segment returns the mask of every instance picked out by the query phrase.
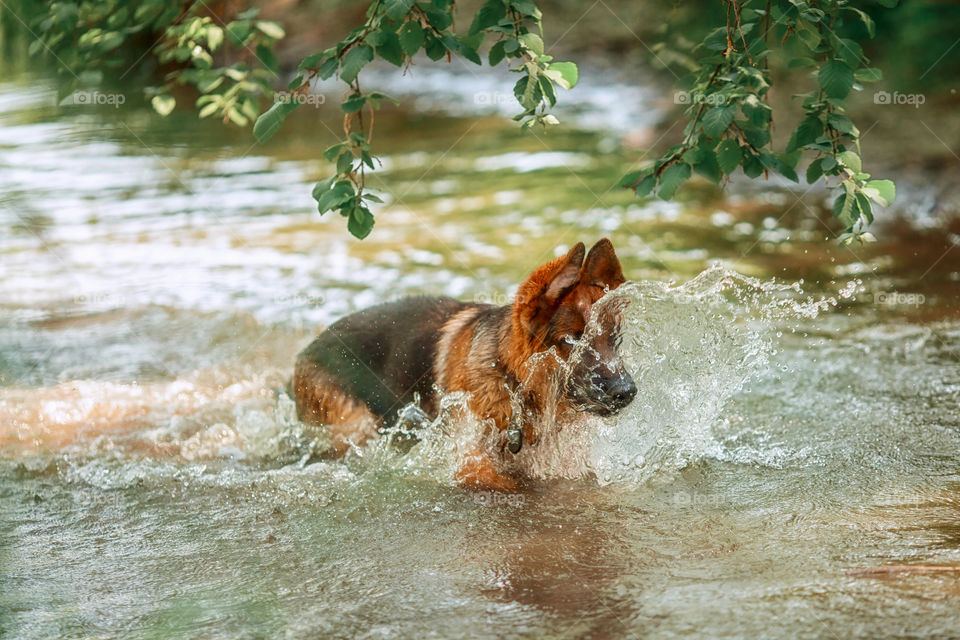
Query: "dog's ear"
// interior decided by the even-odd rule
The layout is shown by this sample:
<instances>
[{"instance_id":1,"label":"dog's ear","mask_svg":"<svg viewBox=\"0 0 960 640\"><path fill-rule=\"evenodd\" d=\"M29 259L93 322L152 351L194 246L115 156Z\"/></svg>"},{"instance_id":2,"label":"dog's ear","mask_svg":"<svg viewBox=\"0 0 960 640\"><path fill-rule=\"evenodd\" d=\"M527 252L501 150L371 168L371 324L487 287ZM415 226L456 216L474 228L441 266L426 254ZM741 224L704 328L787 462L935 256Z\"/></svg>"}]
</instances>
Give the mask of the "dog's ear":
<instances>
[{"instance_id":1,"label":"dog's ear","mask_svg":"<svg viewBox=\"0 0 960 640\"><path fill-rule=\"evenodd\" d=\"M625 282L621 265L616 255L612 244L609 239L605 238L597 242L590 250L583 264L579 279L581 284L598 286L614 289Z\"/></svg>"},{"instance_id":2,"label":"dog's ear","mask_svg":"<svg viewBox=\"0 0 960 640\"><path fill-rule=\"evenodd\" d=\"M579 241L566 255L545 265L541 269L553 266L552 270L547 268L546 273L551 275L548 283L542 295L549 302L554 302L562 298L578 284L585 251L585 245Z\"/></svg>"},{"instance_id":3,"label":"dog's ear","mask_svg":"<svg viewBox=\"0 0 960 640\"><path fill-rule=\"evenodd\" d=\"M562 299L579 284L585 249L584 243L578 242L567 254L537 268L518 289L515 305L524 323L531 326L545 324L550 318Z\"/></svg>"}]
</instances>

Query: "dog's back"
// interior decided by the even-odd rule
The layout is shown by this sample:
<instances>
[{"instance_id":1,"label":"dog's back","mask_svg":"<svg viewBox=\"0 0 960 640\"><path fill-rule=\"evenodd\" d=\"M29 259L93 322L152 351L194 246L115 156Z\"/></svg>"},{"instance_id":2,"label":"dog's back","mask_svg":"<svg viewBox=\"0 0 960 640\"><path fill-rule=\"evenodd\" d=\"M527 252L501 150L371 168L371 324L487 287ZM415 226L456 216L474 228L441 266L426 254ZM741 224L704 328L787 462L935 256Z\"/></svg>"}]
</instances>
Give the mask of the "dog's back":
<instances>
[{"instance_id":1,"label":"dog's back","mask_svg":"<svg viewBox=\"0 0 960 640\"><path fill-rule=\"evenodd\" d=\"M444 297L412 297L375 306L344 317L322 332L298 357L292 386L301 420L312 424L325 425L347 421L367 421L379 424L390 423L403 406L412 401L418 393L424 406L430 413L435 400L433 369L444 323L456 313L472 305Z\"/></svg>"}]
</instances>

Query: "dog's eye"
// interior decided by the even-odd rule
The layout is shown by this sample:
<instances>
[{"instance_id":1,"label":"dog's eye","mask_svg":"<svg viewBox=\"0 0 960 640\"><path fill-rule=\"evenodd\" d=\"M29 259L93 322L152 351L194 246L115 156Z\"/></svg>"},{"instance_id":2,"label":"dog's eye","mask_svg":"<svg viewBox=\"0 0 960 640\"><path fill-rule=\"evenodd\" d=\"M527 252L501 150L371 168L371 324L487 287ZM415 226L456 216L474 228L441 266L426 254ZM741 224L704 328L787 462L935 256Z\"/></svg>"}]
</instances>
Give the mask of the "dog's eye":
<instances>
[{"instance_id":1,"label":"dog's eye","mask_svg":"<svg viewBox=\"0 0 960 640\"><path fill-rule=\"evenodd\" d=\"M575 344L580 341L583 336L583 332L581 331L571 334L567 334L563 339L564 342L571 345Z\"/></svg>"}]
</instances>

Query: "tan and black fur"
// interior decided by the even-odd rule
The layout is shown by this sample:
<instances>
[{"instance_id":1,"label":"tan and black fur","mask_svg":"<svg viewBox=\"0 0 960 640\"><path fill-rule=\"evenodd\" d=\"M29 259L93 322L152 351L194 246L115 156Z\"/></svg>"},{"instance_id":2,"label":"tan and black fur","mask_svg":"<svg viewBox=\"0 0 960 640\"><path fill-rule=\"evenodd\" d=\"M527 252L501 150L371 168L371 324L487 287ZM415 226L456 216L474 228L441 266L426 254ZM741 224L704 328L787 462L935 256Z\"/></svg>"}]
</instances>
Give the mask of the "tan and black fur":
<instances>
[{"instance_id":1,"label":"tan and black fur","mask_svg":"<svg viewBox=\"0 0 960 640\"><path fill-rule=\"evenodd\" d=\"M585 257L585 246L579 242L565 255L538 267L520 286L513 304L505 306L461 302L448 298L408 298L366 309L341 319L322 333L298 356L292 387L300 420L331 429L334 455L343 455L351 445L359 445L397 418L398 411L419 396L422 408L430 418L437 414L439 393L466 392L470 411L502 433L512 425L523 430L524 441L534 445L538 435L529 427L547 408L549 386L556 383L556 372L549 367L530 370L530 357L553 348L561 361L566 362L591 318L592 307L605 293L624 282L621 266L608 239L597 242ZM606 415L619 411L633 399L637 389L616 354L618 330L615 314L601 319L601 332L591 338L587 355L570 364L557 407L551 407L555 415L583 412ZM515 481L502 473L498 458L510 455L503 446L493 451L481 449L479 445L463 459L457 480L464 486L509 490L515 487ZM521 395L523 416L514 415L511 392Z\"/></svg>"}]
</instances>

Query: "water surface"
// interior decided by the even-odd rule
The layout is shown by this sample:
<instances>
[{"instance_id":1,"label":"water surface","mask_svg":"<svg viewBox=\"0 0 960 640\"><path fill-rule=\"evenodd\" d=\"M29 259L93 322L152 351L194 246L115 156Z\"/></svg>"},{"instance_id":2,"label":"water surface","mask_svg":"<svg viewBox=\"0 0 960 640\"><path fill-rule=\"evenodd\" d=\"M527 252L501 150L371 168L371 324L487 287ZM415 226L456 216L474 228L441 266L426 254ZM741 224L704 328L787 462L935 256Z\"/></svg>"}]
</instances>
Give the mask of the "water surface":
<instances>
[{"instance_id":1,"label":"water surface","mask_svg":"<svg viewBox=\"0 0 960 640\"><path fill-rule=\"evenodd\" d=\"M267 147L253 147L247 133L224 132L179 114L164 122L129 103L117 111L55 108L51 88L23 78L0 86L0 577L0 634L10 638L82 637L831 637L946 636L960 628L960 575L954 571L904 570L903 566L957 567L960 548L960 326L956 314L957 258L905 222L907 233L880 235L885 248L844 250L823 241L828 229L775 185L721 196L702 184L681 204L637 201L613 188L617 172L636 158L604 114L604 93L590 93L569 127L546 136L520 137L499 115L469 108L387 113L377 120L384 167L373 177L389 196L372 237L362 243L348 238L339 217L318 218L309 195L311 183L329 172L319 152L334 140L335 109L304 115ZM585 422L544 459L541 476L517 495L465 492L453 486L448 442L435 431L408 453L382 440L340 462L323 461L282 394L295 355L325 322L375 302L415 292L506 303L522 275L578 240L591 241L611 236L632 280L626 352L641 393L617 418ZM423 90L424 109L443 84Z\"/></svg>"}]
</instances>

